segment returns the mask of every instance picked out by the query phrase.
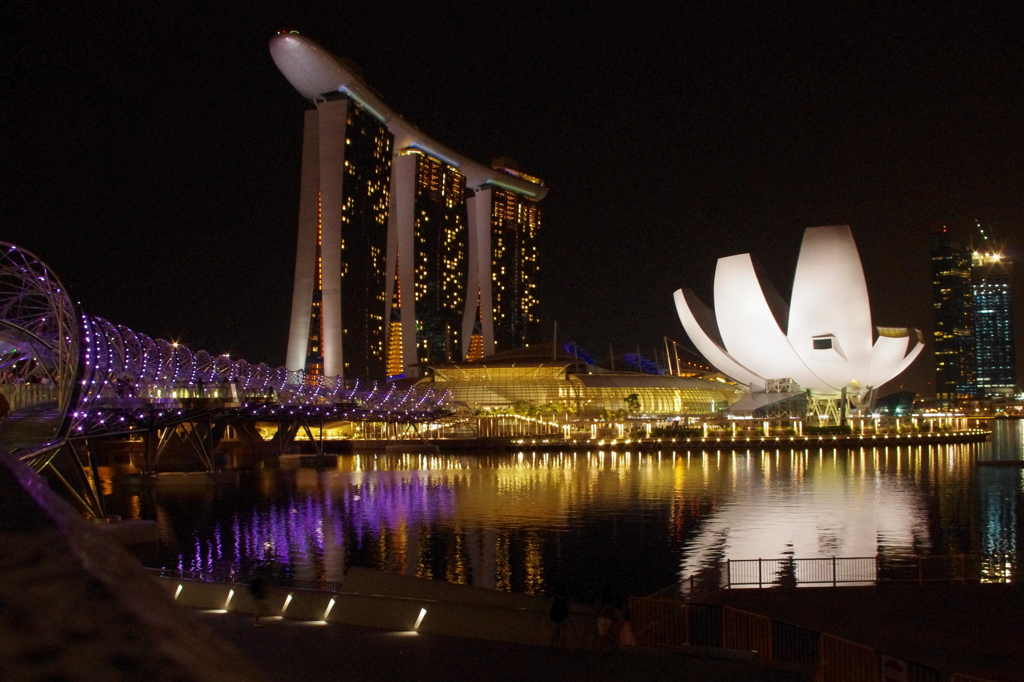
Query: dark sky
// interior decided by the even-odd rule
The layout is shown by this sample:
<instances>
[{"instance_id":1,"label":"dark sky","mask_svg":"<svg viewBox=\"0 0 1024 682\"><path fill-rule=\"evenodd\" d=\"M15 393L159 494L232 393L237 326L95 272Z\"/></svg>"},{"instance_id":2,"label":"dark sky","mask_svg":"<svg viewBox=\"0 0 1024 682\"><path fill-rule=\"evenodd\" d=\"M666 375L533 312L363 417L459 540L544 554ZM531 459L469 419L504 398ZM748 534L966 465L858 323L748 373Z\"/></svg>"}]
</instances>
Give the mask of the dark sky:
<instances>
[{"instance_id":1,"label":"dark sky","mask_svg":"<svg viewBox=\"0 0 1024 682\"><path fill-rule=\"evenodd\" d=\"M602 12L574 2L405 3L400 11L381 2L169 2L59 3L44 1L5 4L3 17L1 238L34 251L54 268L87 311L142 332L277 365L284 361L298 208L302 111L308 106L272 64L266 42L277 29L294 28L354 62L390 105L429 134L473 158L509 155L549 184L541 241L541 315L597 355L639 347L648 355L664 336L684 340L670 295L678 287L694 288L710 305L715 259L748 250L760 258L781 293L788 295L803 227L850 223L862 252L877 324L931 327L928 233L944 224L967 233L978 219L1019 250L1024 234L1024 19L1020 9L982 3L878 3L848 10L833 2L802 9L752 3L694 2L610 5ZM927 392L932 377L929 351L899 382Z\"/></svg>"}]
</instances>

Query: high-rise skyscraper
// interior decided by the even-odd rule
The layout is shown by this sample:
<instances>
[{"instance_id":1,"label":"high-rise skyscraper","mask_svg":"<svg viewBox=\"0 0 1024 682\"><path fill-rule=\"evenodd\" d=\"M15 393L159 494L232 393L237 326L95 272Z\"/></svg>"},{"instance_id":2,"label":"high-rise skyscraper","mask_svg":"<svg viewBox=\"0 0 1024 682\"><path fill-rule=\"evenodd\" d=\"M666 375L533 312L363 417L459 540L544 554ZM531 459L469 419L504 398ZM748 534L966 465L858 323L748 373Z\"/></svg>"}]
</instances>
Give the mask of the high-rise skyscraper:
<instances>
[{"instance_id":1,"label":"high-rise skyscraper","mask_svg":"<svg viewBox=\"0 0 1024 682\"><path fill-rule=\"evenodd\" d=\"M971 251L962 247L947 230L931 234L932 281L934 328L933 336L936 382L936 397L941 400L951 401L972 398L976 391L973 331L971 278Z\"/></svg>"},{"instance_id":2,"label":"high-rise skyscraper","mask_svg":"<svg viewBox=\"0 0 1024 682\"><path fill-rule=\"evenodd\" d=\"M469 241L466 199L466 178L455 167L416 148L406 148L396 156L392 180L395 196L391 221L397 241L390 253L394 252L394 263L388 263L397 291L408 292L403 299L393 298L388 318L400 324L388 342L401 348L402 365L389 368L388 376L406 374L412 365L437 364L463 357L462 338L462 323L467 303L467 282L469 262Z\"/></svg>"},{"instance_id":3,"label":"high-rise skyscraper","mask_svg":"<svg viewBox=\"0 0 1024 682\"><path fill-rule=\"evenodd\" d=\"M293 86L316 106L305 114L298 246L287 367L317 374L371 380L402 375L418 375L424 365L469 358L528 344L537 323L537 235L540 225L539 201L547 194L541 180L521 172L515 164L504 159L489 166L470 160L422 133L387 106L352 70L312 41L292 32L283 32L270 40L275 63Z\"/></svg>"},{"instance_id":4,"label":"high-rise skyscraper","mask_svg":"<svg viewBox=\"0 0 1024 682\"><path fill-rule=\"evenodd\" d=\"M535 332L537 320L536 315L537 233L540 222L540 212L536 200L505 189L495 188L484 191L477 199L491 205L492 243L491 263L492 267L491 296L494 314L494 342L497 350L507 350L525 345ZM497 159L496 164L533 182L540 184L541 180L522 174L505 159Z\"/></svg>"},{"instance_id":5,"label":"high-rise skyscraper","mask_svg":"<svg viewBox=\"0 0 1024 682\"><path fill-rule=\"evenodd\" d=\"M986 239L982 239L983 246L978 249L969 248L954 238L945 229L931 236L936 384L936 397L945 401L1004 396L1013 392L1016 383L1013 303L1011 282L1012 264L1006 257L992 250Z\"/></svg>"},{"instance_id":6,"label":"high-rise skyscraper","mask_svg":"<svg viewBox=\"0 0 1024 682\"><path fill-rule=\"evenodd\" d=\"M1013 393L1016 385L1013 303L1011 287L1012 262L1000 254L989 252L975 251L972 255L972 283L973 323L976 365L975 372L978 395L984 397L1006 396Z\"/></svg>"},{"instance_id":7,"label":"high-rise skyscraper","mask_svg":"<svg viewBox=\"0 0 1024 682\"><path fill-rule=\"evenodd\" d=\"M387 128L351 98L341 95L320 103L318 108L306 112L305 121L297 255L288 356L289 368L304 369L311 374L350 374L356 377L383 375L385 358L384 320L389 179L391 172L393 136Z\"/></svg>"}]
</instances>

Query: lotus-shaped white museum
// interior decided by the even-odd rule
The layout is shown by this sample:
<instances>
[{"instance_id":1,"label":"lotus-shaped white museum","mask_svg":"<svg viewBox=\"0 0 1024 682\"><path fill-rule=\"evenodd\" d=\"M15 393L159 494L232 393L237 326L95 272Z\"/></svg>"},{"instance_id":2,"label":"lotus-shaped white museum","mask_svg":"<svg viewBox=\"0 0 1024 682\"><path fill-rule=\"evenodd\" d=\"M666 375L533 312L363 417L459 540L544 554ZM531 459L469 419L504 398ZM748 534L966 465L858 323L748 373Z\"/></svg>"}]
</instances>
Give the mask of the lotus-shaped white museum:
<instances>
[{"instance_id":1,"label":"lotus-shaped white museum","mask_svg":"<svg viewBox=\"0 0 1024 682\"><path fill-rule=\"evenodd\" d=\"M674 296L679 317L689 338L708 361L724 374L757 393L767 390L790 392L798 386L821 396L845 395L860 403L872 399L873 390L904 371L924 349L921 333L913 328L873 327L866 284L858 251L848 226L809 227L804 233L789 308L759 273L749 253L718 259L714 285L714 313L689 290L677 290Z\"/></svg>"}]
</instances>

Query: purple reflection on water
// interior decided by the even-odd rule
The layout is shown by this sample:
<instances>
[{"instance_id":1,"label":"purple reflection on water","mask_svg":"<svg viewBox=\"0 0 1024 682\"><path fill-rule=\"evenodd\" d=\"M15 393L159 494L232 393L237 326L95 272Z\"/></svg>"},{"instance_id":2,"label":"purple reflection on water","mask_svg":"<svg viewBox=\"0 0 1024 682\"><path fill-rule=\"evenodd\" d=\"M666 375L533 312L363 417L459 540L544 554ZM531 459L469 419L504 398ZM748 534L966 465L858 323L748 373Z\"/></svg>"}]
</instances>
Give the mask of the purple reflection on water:
<instances>
[{"instance_id":1,"label":"purple reflection on water","mask_svg":"<svg viewBox=\"0 0 1024 682\"><path fill-rule=\"evenodd\" d=\"M453 487L414 474L409 478L395 476L375 475L365 483L356 485L355 489L346 488L342 496L342 501L351 520L360 531L371 533L381 528L394 531L401 523L414 520L429 523L454 516L455 494Z\"/></svg>"},{"instance_id":2,"label":"purple reflection on water","mask_svg":"<svg viewBox=\"0 0 1024 682\"><path fill-rule=\"evenodd\" d=\"M314 558L321 559L330 551L336 555L330 573L344 572L344 562L336 560L344 555L347 528L354 536L354 541L360 545L366 535L380 542L382 534L394 531L404 524L420 523L428 525L454 516L456 504L454 487L450 484L406 472L375 472L358 483L346 485L339 495L340 504L323 491L299 493L303 497L271 502L262 508L239 511L208 529L197 529L193 539L195 552L190 563L191 570L246 572L254 563L277 562L291 574L299 566L308 566ZM340 580L341 574L321 576L329 580ZM185 555L178 555L177 562L179 568L185 563Z\"/></svg>"}]
</instances>

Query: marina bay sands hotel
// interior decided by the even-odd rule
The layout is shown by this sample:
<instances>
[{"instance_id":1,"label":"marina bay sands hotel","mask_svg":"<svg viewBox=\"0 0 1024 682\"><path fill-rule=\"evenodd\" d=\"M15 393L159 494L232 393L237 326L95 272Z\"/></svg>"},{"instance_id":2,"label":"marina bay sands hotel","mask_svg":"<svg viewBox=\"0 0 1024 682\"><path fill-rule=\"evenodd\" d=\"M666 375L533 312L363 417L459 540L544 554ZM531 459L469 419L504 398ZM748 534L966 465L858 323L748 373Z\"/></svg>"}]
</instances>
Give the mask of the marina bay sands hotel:
<instances>
[{"instance_id":1,"label":"marina bay sands hotel","mask_svg":"<svg viewBox=\"0 0 1024 682\"><path fill-rule=\"evenodd\" d=\"M425 365L472 359L528 344L536 326L537 235L540 225L539 201L547 194L542 180L522 172L511 162L498 160L489 167L467 158L424 134L388 107L352 69L311 40L291 31L273 36L269 46L276 65L298 92L316 105L305 113L297 256L286 366L315 374L365 380L419 375Z\"/></svg>"}]
</instances>

